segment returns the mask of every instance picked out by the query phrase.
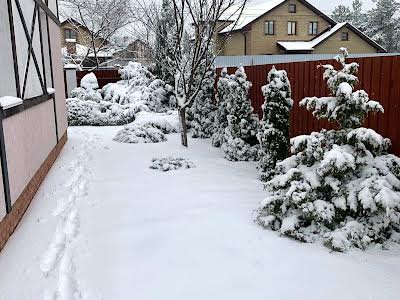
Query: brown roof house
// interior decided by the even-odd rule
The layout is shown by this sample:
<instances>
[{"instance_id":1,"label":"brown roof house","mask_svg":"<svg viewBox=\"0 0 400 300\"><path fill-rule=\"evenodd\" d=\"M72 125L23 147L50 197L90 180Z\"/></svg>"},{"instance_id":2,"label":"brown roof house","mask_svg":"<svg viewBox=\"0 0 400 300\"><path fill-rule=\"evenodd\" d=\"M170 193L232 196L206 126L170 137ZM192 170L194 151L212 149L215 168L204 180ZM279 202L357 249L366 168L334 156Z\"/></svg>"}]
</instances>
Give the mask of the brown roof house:
<instances>
[{"instance_id":1,"label":"brown roof house","mask_svg":"<svg viewBox=\"0 0 400 300\"><path fill-rule=\"evenodd\" d=\"M60 52L61 45L60 24L57 15L57 1L26 0L20 1L11 0L3 2L4 6L0 11L0 47L2 72L0 74L0 158L1 163L0 182L0 251L15 229L34 196L41 183L67 140L67 120L63 68Z\"/></svg>"},{"instance_id":2,"label":"brown roof house","mask_svg":"<svg viewBox=\"0 0 400 300\"><path fill-rule=\"evenodd\" d=\"M223 48L220 55L257 55L314 53L315 54L327 54L336 53L338 47L346 47L352 53L367 53L386 52L385 49L349 23L338 23L304 0L264 0L262 4L246 7L238 17L237 8L233 7L226 12L219 22L217 38L217 46ZM228 34L229 38L224 47L220 46Z\"/></svg>"},{"instance_id":3,"label":"brown roof house","mask_svg":"<svg viewBox=\"0 0 400 300\"><path fill-rule=\"evenodd\" d=\"M60 27L62 39L62 52L65 63L70 63L82 65L84 67L93 67L97 64L94 60L94 55L91 43L92 43L91 34L89 29L77 21L71 18L69 18L62 21ZM115 51L111 46L110 48L108 42L101 38L96 38L94 42L97 52L97 56L100 64L104 63L112 58Z\"/></svg>"}]
</instances>

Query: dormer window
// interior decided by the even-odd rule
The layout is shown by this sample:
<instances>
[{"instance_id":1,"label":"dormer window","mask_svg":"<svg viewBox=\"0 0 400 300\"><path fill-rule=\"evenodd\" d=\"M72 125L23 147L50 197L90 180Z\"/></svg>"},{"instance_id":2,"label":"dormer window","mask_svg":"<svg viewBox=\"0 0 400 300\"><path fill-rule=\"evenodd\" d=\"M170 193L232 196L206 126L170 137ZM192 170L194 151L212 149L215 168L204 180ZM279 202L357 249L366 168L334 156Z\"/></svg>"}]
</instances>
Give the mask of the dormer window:
<instances>
[{"instance_id":1,"label":"dormer window","mask_svg":"<svg viewBox=\"0 0 400 300\"><path fill-rule=\"evenodd\" d=\"M342 32L341 35L341 40L344 41L348 41L349 40L349 36L348 32Z\"/></svg>"},{"instance_id":2,"label":"dormer window","mask_svg":"<svg viewBox=\"0 0 400 300\"><path fill-rule=\"evenodd\" d=\"M296 4L289 4L289 13L296 13Z\"/></svg>"},{"instance_id":3,"label":"dormer window","mask_svg":"<svg viewBox=\"0 0 400 300\"><path fill-rule=\"evenodd\" d=\"M77 32L71 29L65 29L64 34L65 32L65 38L69 40L73 40L72 39L76 40L77 34L75 33Z\"/></svg>"},{"instance_id":4,"label":"dormer window","mask_svg":"<svg viewBox=\"0 0 400 300\"><path fill-rule=\"evenodd\" d=\"M318 33L318 22L310 22L309 25L309 35L317 35Z\"/></svg>"}]
</instances>

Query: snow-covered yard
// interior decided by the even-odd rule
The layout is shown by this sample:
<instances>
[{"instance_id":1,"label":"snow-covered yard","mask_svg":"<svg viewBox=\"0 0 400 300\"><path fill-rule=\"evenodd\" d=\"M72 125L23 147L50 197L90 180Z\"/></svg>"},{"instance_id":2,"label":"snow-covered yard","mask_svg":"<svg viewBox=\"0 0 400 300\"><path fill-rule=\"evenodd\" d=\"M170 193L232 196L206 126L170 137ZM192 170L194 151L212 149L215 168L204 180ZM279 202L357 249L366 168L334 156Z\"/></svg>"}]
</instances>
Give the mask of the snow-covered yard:
<instances>
[{"instance_id":1,"label":"snow-covered yard","mask_svg":"<svg viewBox=\"0 0 400 300\"><path fill-rule=\"evenodd\" d=\"M144 300L217 299L253 299L381 299L400 299L400 251L369 250L365 252L352 250L344 254L329 252L327 248L316 244L304 244L278 236L276 232L267 231L255 224L253 210L265 195L253 163L241 162L232 163L224 159L222 150L211 147L209 140L190 140L188 149L181 147L178 134L169 134L167 142L155 144L131 144L119 143L112 140L120 127L69 128L69 141L36 196L18 228L0 255L0 299L135 299ZM150 169L152 158L171 156L185 157L195 164L195 168L166 172Z\"/></svg>"}]
</instances>

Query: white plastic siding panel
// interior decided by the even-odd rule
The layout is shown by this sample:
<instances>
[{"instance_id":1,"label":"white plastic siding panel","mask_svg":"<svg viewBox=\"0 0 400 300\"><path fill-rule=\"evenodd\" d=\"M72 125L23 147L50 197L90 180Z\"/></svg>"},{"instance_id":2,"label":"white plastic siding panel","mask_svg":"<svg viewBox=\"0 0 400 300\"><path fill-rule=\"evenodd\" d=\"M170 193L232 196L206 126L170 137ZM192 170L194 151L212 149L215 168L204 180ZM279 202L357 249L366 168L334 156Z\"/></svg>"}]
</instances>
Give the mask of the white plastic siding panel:
<instances>
[{"instance_id":1,"label":"white plastic siding panel","mask_svg":"<svg viewBox=\"0 0 400 300\"><path fill-rule=\"evenodd\" d=\"M18 63L20 82L22 91L28 56L28 47L29 47L24 29L22 23L21 17L16 6L15 1L12 1L13 5L13 10L16 46L18 59ZM32 57L31 56L28 72L27 87L25 99L43 94L43 93ZM20 1L21 8L23 15L29 34L33 28L31 28L35 6L35 2L31 0L27 1ZM34 36L33 37L33 45L36 57L40 68L41 68L41 56L38 23L36 19Z\"/></svg>"},{"instance_id":2,"label":"white plastic siding panel","mask_svg":"<svg viewBox=\"0 0 400 300\"><path fill-rule=\"evenodd\" d=\"M48 6L49 8L54 14L55 15L57 16L57 0L49 0L48 2Z\"/></svg>"},{"instance_id":3,"label":"white plastic siding panel","mask_svg":"<svg viewBox=\"0 0 400 300\"><path fill-rule=\"evenodd\" d=\"M3 120L4 134L7 158L11 198L11 202L14 203L55 146L56 145L55 126L53 110L53 101L50 100L45 102Z\"/></svg>"},{"instance_id":4,"label":"white plastic siding panel","mask_svg":"<svg viewBox=\"0 0 400 300\"><path fill-rule=\"evenodd\" d=\"M8 13L7 6L7 0L0 0L0 35L1 39L0 46L0 64L1 68L0 77L0 96L17 96L16 91L15 79L13 59L12 53L11 38Z\"/></svg>"},{"instance_id":5,"label":"white plastic siding panel","mask_svg":"<svg viewBox=\"0 0 400 300\"><path fill-rule=\"evenodd\" d=\"M49 18L49 29L51 49L52 54L53 70L55 94L56 103L57 119L59 138L63 135L67 129L67 115L66 108L65 91L64 76L62 59L61 50L61 36L60 29L56 23Z\"/></svg>"},{"instance_id":6,"label":"white plastic siding panel","mask_svg":"<svg viewBox=\"0 0 400 300\"><path fill-rule=\"evenodd\" d=\"M46 83L47 87L53 87L52 84L51 66L50 62L49 45L48 40L47 21L46 14L43 10L39 10L41 11L40 15L41 19L42 32L43 38L43 50L45 66L45 73ZM49 23L51 21L50 17L49 19Z\"/></svg>"}]
</instances>

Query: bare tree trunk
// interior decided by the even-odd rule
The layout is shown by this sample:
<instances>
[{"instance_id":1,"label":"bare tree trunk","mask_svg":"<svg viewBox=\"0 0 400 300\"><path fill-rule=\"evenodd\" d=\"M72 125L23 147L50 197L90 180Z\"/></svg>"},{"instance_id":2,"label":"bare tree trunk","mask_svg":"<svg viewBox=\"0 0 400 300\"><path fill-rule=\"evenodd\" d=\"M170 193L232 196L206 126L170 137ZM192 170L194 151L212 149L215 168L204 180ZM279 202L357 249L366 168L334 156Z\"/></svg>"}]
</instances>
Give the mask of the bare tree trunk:
<instances>
[{"instance_id":1,"label":"bare tree trunk","mask_svg":"<svg viewBox=\"0 0 400 300\"><path fill-rule=\"evenodd\" d=\"M94 57L96 64L96 70L99 70L99 64L97 54L97 50L96 50L94 37L92 35L92 45L94 53Z\"/></svg>"},{"instance_id":2,"label":"bare tree trunk","mask_svg":"<svg viewBox=\"0 0 400 300\"><path fill-rule=\"evenodd\" d=\"M183 146L188 147L187 131L186 120L186 108L178 108L180 122L181 136L181 142Z\"/></svg>"}]
</instances>

